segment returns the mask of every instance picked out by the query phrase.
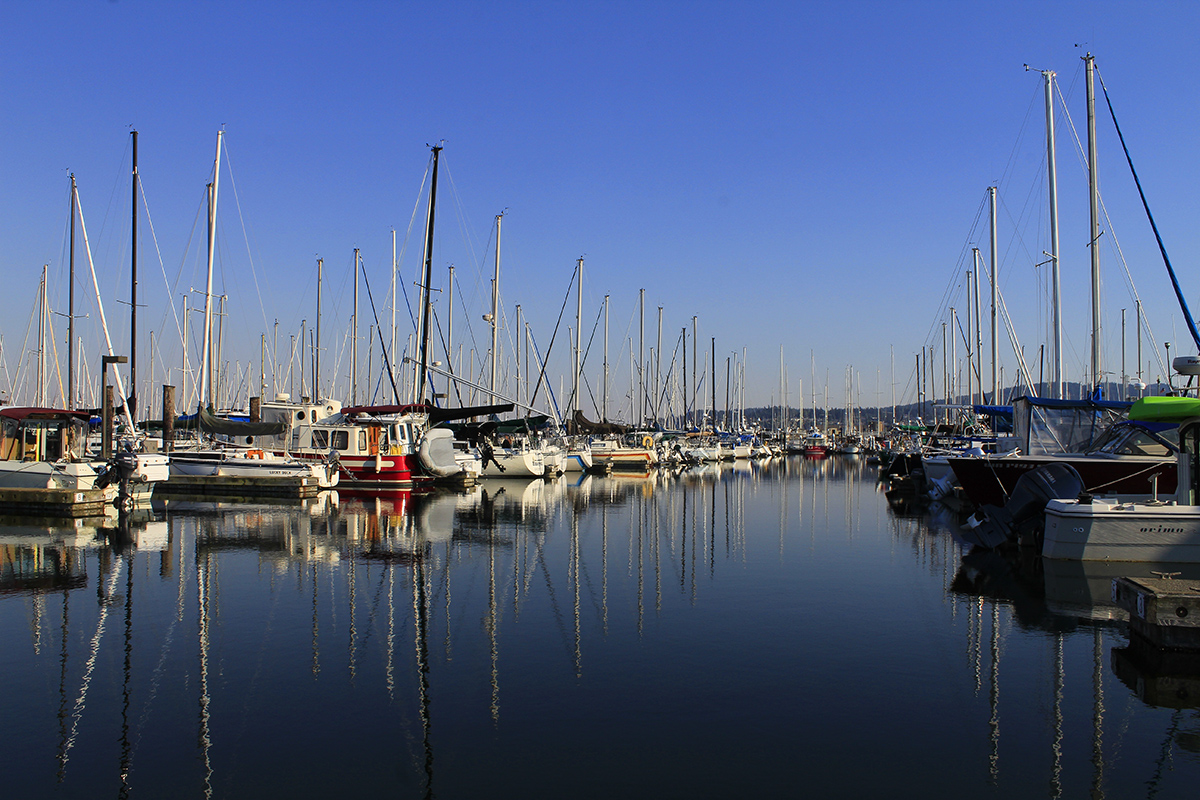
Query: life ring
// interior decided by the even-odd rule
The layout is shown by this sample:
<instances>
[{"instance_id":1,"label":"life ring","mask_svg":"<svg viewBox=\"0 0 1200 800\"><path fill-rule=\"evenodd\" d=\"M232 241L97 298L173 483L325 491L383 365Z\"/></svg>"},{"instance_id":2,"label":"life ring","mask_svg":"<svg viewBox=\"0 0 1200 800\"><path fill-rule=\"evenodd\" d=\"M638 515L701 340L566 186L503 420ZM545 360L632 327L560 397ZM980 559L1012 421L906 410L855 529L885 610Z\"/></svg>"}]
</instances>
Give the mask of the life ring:
<instances>
[{"instance_id":1,"label":"life ring","mask_svg":"<svg viewBox=\"0 0 1200 800\"><path fill-rule=\"evenodd\" d=\"M643 448L648 449L652 449L654 446L654 440L653 436L649 435L645 435L641 441Z\"/></svg>"}]
</instances>

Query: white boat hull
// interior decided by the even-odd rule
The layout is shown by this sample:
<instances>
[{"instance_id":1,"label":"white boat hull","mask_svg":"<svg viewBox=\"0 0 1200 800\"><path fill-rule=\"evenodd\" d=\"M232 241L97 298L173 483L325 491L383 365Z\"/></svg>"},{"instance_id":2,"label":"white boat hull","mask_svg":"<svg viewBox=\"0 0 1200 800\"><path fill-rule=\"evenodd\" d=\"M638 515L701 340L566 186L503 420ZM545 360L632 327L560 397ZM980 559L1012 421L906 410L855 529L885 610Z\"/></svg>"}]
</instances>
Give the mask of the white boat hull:
<instances>
[{"instance_id":1,"label":"white boat hull","mask_svg":"<svg viewBox=\"0 0 1200 800\"><path fill-rule=\"evenodd\" d=\"M205 454L172 453L170 461L170 472L174 475L194 477L279 478L308 478L314 480L319 487L324 489L336 487L339 482L339 470L323 462L280 459L269 454L258 457L247 457L234 455L214 454L210 452Z\"/></svg>"},{"instance_id":2,"label":"white boat hull","mask_svg":"<svg viewBox=\"0 0 1200 800\"><path fill-rule=\"evenodd\" d=\"M481 476L487 478L505 477L509 478L526 477L543 477L547 474L547 470L543 453L538 450L510 450L503 448L496 448L493 453L493 457L483 466Z\"/></svg>"},{"instance_id":3,"label":"white boat hull","mask_svg":"<svg viewBox=\"0 0 1200 800\"><path fill-rule=\"evenodd\" d=\"M1046 558L1096 561L1200 563L1200 507L1120 501L1095 497L1091 503L1082 503L1072 500L1051 500L1046 508L1043 554Z\"/></svg>"},{"instance_id":4,"label":"white boat hull","mask_svg":"<svg viewBox=\"0 0 1200 800\"><path fill-rule=\"evenodd\" d=\"M41 488L79 490L94 488L98 473L96 466L102 466L101 462L77 462L17 461L0 461L0 488Z\"/></svg>"},{"instance_id":5,"label":"white boat hull","mask_svg":"<svg viewBox=\"0 0 1200 800\"><path fill-rule=\"evenodd\" d=\"M563 464L563 468L565 472L588 472L592 470L594 465L590 450L570 450L566 454Z\"/></svg>"},{"instance_id":6,"label":"white boat hull","mask_svg":"<svg viewBox=\"0 0 1200 800\"><path fill-rule=\"evenodd\" d=\"M618 448L599 453L593 450L593 460L597 462L607 461L614 471L623 470L631 470L638 471L650 469L658 464L657 451L643 448Z\"/></svg>"}]
</instances>

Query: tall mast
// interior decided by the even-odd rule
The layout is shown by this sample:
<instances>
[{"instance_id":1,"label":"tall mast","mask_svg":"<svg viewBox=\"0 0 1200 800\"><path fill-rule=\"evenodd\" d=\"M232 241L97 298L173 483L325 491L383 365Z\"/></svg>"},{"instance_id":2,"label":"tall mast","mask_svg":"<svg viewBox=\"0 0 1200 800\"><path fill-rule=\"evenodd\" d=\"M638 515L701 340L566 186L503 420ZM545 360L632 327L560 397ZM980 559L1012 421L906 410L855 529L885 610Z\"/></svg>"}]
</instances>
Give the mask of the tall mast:
<instances>
[{"instance_id":1,"label":"tall mast","mask_svg":"<svg viewBox=\"0 0 1200 800\"><path fill-rule=\"evenodd\" d=\"M449 372L454 373L453 347L453 318L454 265L450 264L448 268L447 303L447 330L446 357L449 368ZM518 364L518 393L519 391L519 362ZM520 323L518 318L518 329ZM449 394L446 399L449 401ZM518 359L519 357L519 347L518 349Z\"/></svg>"},{"instance_id":2,"label":"tall mast","mask_svg":"<svg viewBox=\"0 0 1200 800\"><path fill-rule=\"evenodd\" d=\"M504 211L496 215L496 245L494 267L494 277L492 283L492 298L490 319L491 333L490 378L489 384L490 398L490 403L496 403L497 398L496 389L498 369L498 314L499 292L500 255L501 223Z\"/></svg>"},{"instance_id":3,"label":"tall mast","mask_svg":"<svg viewBox=\"0 0 1200 800\"><path fill-rule=\"evenodd\" d=\"M958 378L958 367L956 347L957 333L957 313L955 307L950 307L951 322L950 341L950 348L951 388L949 395L951 403L958 403L958 398L959 387Z\"/></svg>"},{"instance_id":4,"label":"tall mast","mask_svg":"<svg viewBox=\"0 0 1200 800\"><path fill-rule=\"evenodd\" d=\"M639 317L639 350L637 371L639 404L633 424L639 427L645 414L645 375L644 340L645 336L644 323L644 299L645 291L643 287L639 292L639 306L640 310Z\"/></svg>"},{"instance_id":5,"label":"tall mast","mask_svg":"<svg viewBox=\"0 0 1200 800\"><path fill-rule=\"evenodd\" d=\"M1118 399L1125 400L1127 391L1126 356L1126 308L1121 308L1121 371L1119 395Z\"/></svg>"},{"instance_id":6,"label":"tall mast","mask_svg":"<svg viewBox=\"0 0 1200 800\"><path fill-rule=\"evenodd\" d=\"M321 397L320 382L321 327L322 315L322 293L323 271L323 258L317 258L317 299L315 333L314 358L313 397L314 401L319 401Z\"/></svg>"},{"instance_id":7,"label":"tall mast","mask_svg":"<svg viewBox=\"0 0 1200 800\"><path fill-rule=\"evenodd\" d=\"M693 419L695 416L696 410L696 398L695 396L698 391L697 378L697 368L698 366L697 351L698 338L697 334L698 318L695 314L692 318L693 348L692 373L693 400L692 404L693 408Z\"/></svg>"},{"instance_id":8,"label":"tall mast","mask_svg":"<svg viewBox=\"0 0 1200 800\"><path fill-rule=\"evenodd\" d=\"M991 313L991 342L990 346L991 362L991 378L992 402L999 404L998 379L997 371L998 365L998 318L997 314L998 298L997 270L998 254L997 231L997 186L989 187L990 213L990 263Z\"/></svg>"},{"instance_id":9,"label":"tall mast","mask_svg":"<svg viewBox=\"0 0 1200 800\"><path fill-rule=\"evenodd\" d=\"M519 404L522 396L521 387L522 376L521 373L521 354L522 350L520 338L523 330L523 321L521 304L516 304L516 322L517 340L514 346L515 363L516 367L514 396Z\"/></svg>"},{"instance_id":10,"label":"tall mast","mask_svg":"<svg viewBox=\"0 0 1200 800\"><path fill-rule=\"evenodd\" d=\"M581 346L582 314L582 301L583 259L581 256L577 262L578 281L577 290L577 316L573 386L574 410L581 410L580 393L580 376L582 369L582 362L583 358Z\"/></svg>"},{"instance_id":11,"label":"tall mast","mask_svg":"<svg viewBox=\"0 0 1200 800\"><path fill-rule=\"evenodd\" d=\"M188 402L188 350L189 311L188 304L188 295L184 294L182 298L183 302L182 319L183 323L182 344L182 362L181 369L182 397L184 404Z\"/></svg>"},{"instance_id":12,"label":"tall mast","mask_svg":"<svg viewBox=\"0 0 1200 800\"><path fill-rule=\"evenodd\" d=\"M301 399L307 397L311 403L315 392L308 392L308 381L304 380L305 374L305 366L308 361L308 319L300 319L300 395Z\"/></svg>"},{"instance_id":13,"label":"tall mast","mask_svg":"<svg viewBox=\"0 0 1200 800\"><path fill-rule=\"evenodd\" d=\"M69 287L68 292L68 388L67 409L75 409L75 390L74 386L75 370L74 302L75 230L75 225L77 194L75 178L72 172L70 176L71 186L70 211Z\"/></svg>"},{"instance_id":14,"label":"tall mast","mask_svg":"<svg viewBox=\"0 0 1200 800\"><path fill-rule=\"evenodd\" d=\"M439 154L443 147L436 145L431 147L433 155L433 166L425 248L425 261L421 289L423 301L422 305L420 355L417 367L418 372L413 401L420 402L424 399L427 374L428 349L430 336L429 329L431 317L430 289L432 278L432 265L433 239Z\"/></svg>"},{"instance_id":15,"label":"tall mast","mask_svg":"<svg viewBox=\"0 0 1200 800\"><path fill-rule=\"evenodd\" d=\"M979 393L979 399L981 403L987 402L983 392L982 379L982 349L981 298L979 288L979 266L980 256L978 248L972 248L974 257L972 278L975 306L975 343L976 382Z\"/></svg>"},{"instance_id":16,"label":"tall mast","mask_svg":"<svg viewBox=\"0 0 1200 800\"><path fill-rule=\"evenodd\" d=\"M1099 386L1101 378L1100 263L1098 240L1100 235L1099 224L1096 129L1095 124L1094 59L1089 52L1084 58L1086 69L1087 123L1089 181L1091 273L1092 311L1092 332L1091 365L1092 379L1094 386Z\"/></svg>"},{"instance_id":17,"label":"tall mast","mask_svg":"<svg viewBox=\"0 0 1200 800\"><path fill-rule=\"evenodd\" d=\"M942 324L942 355L943 389L942 393L944 401L947 406L951 405L947 340L947 325L944 321ZM950 423L950 408L945 408L946 422Z\"/></svg>"},{"instance_id":18,"label":"tall mast","mask_svg":"<svg viewBox=\"0 0 1200 800\"><path fill-rule=\"evenodd\" d=\"M352 328L351 333L351 405L357 405L358 380L357 378L358 352L357 348L359 335L358 322L358 294L360 249L354 248L354 274Z\"/></svg>"},{"instance_id":19,"label":"tall mast","mask_svg":"<svg viewBox=\"0 0 1200 800\"><path fill-rule=\"evenodd\" d=\"M730 415L730 394L731 386L730 379L731 359L727 355L726 396L724 422L727 428L732 430Z\"/></svg>"},{"instance_id":20,"label":"tall mast","mask_svg":"<svg viewBox=\"0 0 1200 800\"><path fill-rule=\"evenodd\" d=\"M47 277L48 265L44 265L39 287L38 310L38 349L36 394L35 405L41 407L46 406L45 395L47 374L46 363L46 331L47 309Z\"/></svg>"},{"instance_id":21,"label":"tall mast","mask_svg":"<svg viewBox=\"0 0 1200 800\"><path fill-rule=\"evenodd\" d=\"M815 378L815 354L814 350L810 348L810 378L812 385L813 428L817 429L816 412L816 396L815 389L816 385Z\"/></svg>"},{"instance_id":22,"label":"tall mast","mask_svg":"<svg viewBox=\"0 0 1200 800\"><path fill-rule=\"evenodd\" d=\"M216 217L216 207L218 196L219 168L223 131L218 131L216 153L214 164L213 180L208 186L208 242L203 341L202 345L200 407L213 402L212 337L212 288L215 245Z\"/></svg>"},{"instance_id":23,"label":"tall mast","mask_svg":"<svg viewBox=\"0 0 1200 800\"><path fill-rule=\"evenodd\" d=\"M130 311L130 349L129 360L130 382L129 391L132 401L131 415L136 419L138 386L137 379L137 300L138 274L137 264L138 242L138 203L139 183L138 160L138 132L132 129L132 222L131 245L131 288ZM127 402L127 398L122 398L122 402Z\"/></svg>"},{"instance_id":24,"label":"tall mast","mask_svg":"<svg viewBox=\"0 0 1200 800\"><path fill-rule=\"evenodd\" d=\"M609 330L609 296L607 293L604 298L604 343L603 376L603 391L601 417L601 421L607 422L607 407L609 391L609 373L608 352Z\"/></svg>"},{"instance_id":25,"label":"tall mast","mask_svg":"<svg viewBox=\"0 0 1200 800\"><path fill-rule=\"evenodd\" d=\"M657 335L655 353L655 369L654 394L652 406L655 422L659 422L659 406L661 394L661 388L660 384L661 378L662 344L662 321L663 307L658 306Z\"/></svg>"},{"instance_id":26,"label":"tall mast","mask_svg":"<svg viewBox=\"0 0 1200 800\"><path fill-rule=\"evenodd\" d=\"M1142 380L1142 351L1141 328L1141 302L1139 298L1136 302L1135 310L1136 318L1135 326L1137 333L1136 339L1137 345L1137 375L1139 398L1143 396L1144 392L1145 386Z\"/></svg>"},{"instance_id":27,"label":"tall mast","mask_svg":"<svg viewBox=\"0 0 1200 800\"><path fill-rule=\"evenodd\" d=\"M784 415L786 407L786 399L785 378L784 349L782 343L780 349L780 412L778 423L779 429L786 433L786 424L784 421Z\"/></svg>"},{"instance_id":28,"label":"tall mast","mask_svg":"<svg viewBox=\"0 0 1200 800\"><path fill-rule=\"evenodd\" d=\"M1063 399L1064 389L1061 365L1062 361L1062 332L1058 216L1053 90L1055 71L1041 71L1044 78L1046 117L1050 244L1049 256L1052 268L1052 301L1053 347L1052 362L1053 385L1052 398Z\"/></svg>"},{"instance_id":29,"label":"tall mast","mask_svg":"<svg viewBox=\"0 0 1200 800\"><path fill-rule=\"evenodd\" d=\"M829 427L828 420L828 367L827 369L827 374L823 397L823 432L828 432Z\"/></svg>"},{"instance_id":30,"label":"tall mast","mask_svg":"<svg viewBox=\"0 0 1200 800\"><path fill-rule=\"evenodd\" d=\"M391 318L390 351L390 356L394 363L396 347L396 322L397 300L396 294L397 286L397 276L398 268L396 250L396 232L394 227L391 232L392 244L391 296L392 297Z\"/></svg>"},{"instance_id":31,"label":"tall mast","mask_svg":"<svg viewBox=\"0 0 1200 800\"><path fill-rule=\"evenodd\" d=\"M966 291L966 343L967 381L966 394L968 403L975 404L975 388L973 374L974 361L973 348L973 329L972 270L968 269L965 273Z\"/></svg>"},{"instance_id":32,"label":"tall mast","mask_svg":"<svg viewBox=\"0 0 1200 800\"><path fill-rule=\"evenodd\" d=\"M740 384L738 392L738 421L744 430L746 426L746 348L744 344L742 346L742 367L739 368L739 375L738 380Z\"/></svg>"}]
</instances>

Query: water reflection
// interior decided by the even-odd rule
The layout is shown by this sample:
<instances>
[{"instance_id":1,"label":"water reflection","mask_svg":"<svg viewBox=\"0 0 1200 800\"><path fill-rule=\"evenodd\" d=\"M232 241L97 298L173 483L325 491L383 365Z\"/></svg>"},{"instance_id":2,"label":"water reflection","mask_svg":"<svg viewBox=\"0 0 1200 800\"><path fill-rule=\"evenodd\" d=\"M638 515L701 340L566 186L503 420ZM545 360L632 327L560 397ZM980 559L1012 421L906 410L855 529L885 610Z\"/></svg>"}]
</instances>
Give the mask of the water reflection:
<instances>
[{"instance_id":1,"label":"water reflection","mask_svg":"<svg viewBox=\"0 0 1200 800\"><path fill-rule=\"evenodd\" d=\"M858 459L787 459L612 477L487 481L467 491L252 503L171 500L141 518L10 530L1 540L0 633L21 645L12 667L37 700L27 709L5 700L31 753L30 769L11 787L21 795L100 788L119 794L225 796L262 793L314 796L387 792L404 796L475 796L486 791L553 796L582 779L604 794L701 795L787 786L801 768L822 796L884 794L894 767L921 768L902 754L908 740L946 752L954 786L1014 796L1105 794L1161 754L1117 757L1114 724L1130 725L1129 700L1183 714L1171 734L1169 753L1177 755L1192 742L1195 678L1131 650L1100 588L1106 576L962 552L945 517L895 514L875 487L875 468ZM830 767L850 741L872 749L880 762L879 779ZM720 752L755 752L756 774L736 784L711 772ZM655 756L670 744L670 769Z\"/></svg>"},{"instance_id":2,"label":"water reflection","mask_svg":"<svg viewBox=\"0 0 1200 800\"><path fill-rule=\"evenodd\" d=\"M1106 797L1110 768L1122 734L1113 734L1110 707L1115 703L1125 706L1125 695L1115 694L1111 679L1115 674L1123 688L1148 706L1200 710L1200 655L1162 652L1128 630L1128 613L1112 601L1112 581L1121 576L1150 576L1157 572L1173 572L1200 579L1196 564L1069 562L1044 559L1034 552L965 551L948 589L965 600L970 611L967 647L975 667L977 692L981 687L982 640L988 635L987 685L990 716L988 722L993 747L988 764L993 783L998 780L1001 662L1005 650L1003 608L1020 628L1041 633L1050 648L1047 674L1051 726L1049 797L1064 797L1064 745L1070 720L1064 706L1067 693L1081 689L1090 700L1090 795ZM1187 750L1193 740L1179 733L1177 716L1166 736L1147 796L1154 796L1161 789L1163 764L1173 745ZM1087 643L1088 670L1068 667L1066 652L1070 642ZM945 537L944 528L930 521L930 534ZM1194 727L1200 730L1200 717L1194 718Z\"/></svg>"}]
</instances>

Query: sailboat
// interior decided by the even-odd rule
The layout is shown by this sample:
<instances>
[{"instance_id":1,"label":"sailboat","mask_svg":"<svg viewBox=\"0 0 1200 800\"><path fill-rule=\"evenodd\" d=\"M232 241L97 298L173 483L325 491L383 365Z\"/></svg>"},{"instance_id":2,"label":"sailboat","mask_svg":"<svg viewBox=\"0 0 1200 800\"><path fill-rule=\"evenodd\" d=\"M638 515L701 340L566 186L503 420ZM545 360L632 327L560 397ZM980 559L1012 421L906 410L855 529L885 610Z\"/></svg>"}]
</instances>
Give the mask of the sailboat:
<instances>
[{"instance_id":1,"label":"sailboat","mask_svg":"<svg viewBox=\"0 0 1200 800\"><path fill-rule=\"evenodd\" d=\"M428 361L431 303L427 289L432 279L432 255L440 145L432 148L432 173L427 224L420 323L421 359L412 361L416 370L412 403L343 406L339 401L327 398L295 402L285 392L262 404L262 420L279 425L278 430L258 438L256 443L267 451L309 463L328 463L341 476L340 492L402 491L438 483L462 484L472 482L480 471L479 459L467 449L457 447L450 430L439 424L469 417L512 411L512 403L444 410L422 400L430 371L441 372Z\"/></svg>"},{"instance_id":2,"label":"sailboat","mask_svg":"<svg viewBox=\"0 0 1200 800\"><path fill-rule=\"evenodd\" d=\"M167 458L159 454L136 452L127 441L116 456L104 451L99 457L87 450L90 412L73 408L74 348L68 349L68 409L46 408L43 385L46 330L45 321L49 313L46 301L46 283L44 275L40 291L42 366L39 371L38 406L21 408L7 407L0 412L0 487L23 489L105 490L104 502L118 501L122 509L129 509L139 500L148 499L154 483L166 478ZM70 219L71 239L70 261L71 307L70 337L73 343L74 231L78 214L86 246L87 235L75 180L72 174ZM112 350L97 283L92 269L101 322L111 358ZM90 502L93 498L77 495L67 506ZM134 431L127 404L124 409L130 436ZM120 377L116 375L117 386L124 397Z\"/></svg>"},{"instance_id":3,"label":"sailboat","mask_svg":"<svg viewBox=\"0 0 1200 800\"><path fill-rule=\"evenodd\" d=\"M212 326L213 270L215 250L216 216L223 131L218 131L212 183L208 184L208 243L203 340L202 345L200 392L197 420L200 430L208 434L211 440L204 446L191 449L173 449L170 458L171 475L191 477L264 479L295 478L310 481L321 489L329 489L337 485L339 477L337 466L329 462L298 459L288 454L268 450L255 442L255 437L276 435L286 428L276 421L250 422L223 419L213 414L213 367ZM230 437L237 437L242 444L236 444ZM216 436L226 436L225 440L217 440Z\"/></svg>"}]
</instances>

